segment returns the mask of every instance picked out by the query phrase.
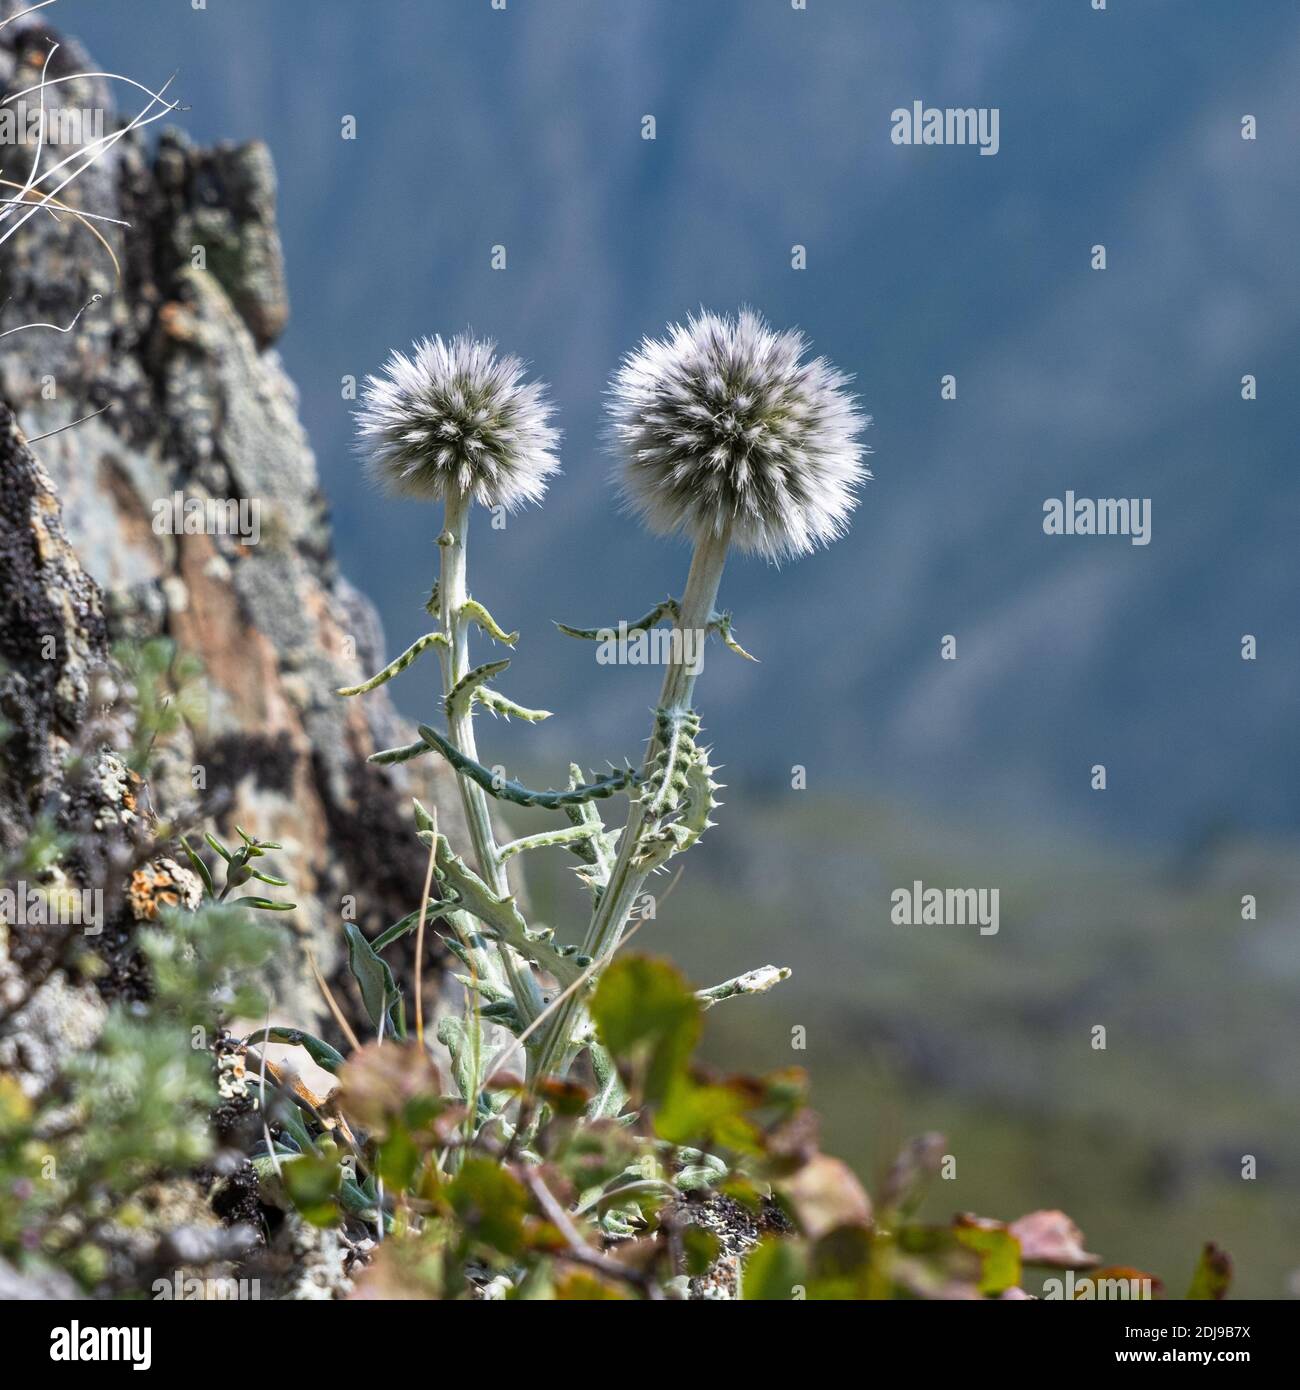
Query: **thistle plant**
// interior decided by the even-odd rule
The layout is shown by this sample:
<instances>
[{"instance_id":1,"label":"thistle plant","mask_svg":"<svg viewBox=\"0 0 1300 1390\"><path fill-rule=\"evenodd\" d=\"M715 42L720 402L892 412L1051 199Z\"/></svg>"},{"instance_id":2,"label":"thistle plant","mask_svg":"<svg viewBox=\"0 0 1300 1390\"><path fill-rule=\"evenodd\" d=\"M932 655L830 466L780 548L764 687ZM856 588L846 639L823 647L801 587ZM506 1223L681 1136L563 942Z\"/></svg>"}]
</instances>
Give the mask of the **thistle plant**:
<instances>
[{"instance_id":1,"label":"thistle plant","mask_svg":"<svg viewBox=\"0 0 1300 1390\"><path fill-rule=\"evenodd\" d=\"M430 851L424 888L413 911L372 940L347 923L348 961L376 1038L362 1044L322 976L317 979L348 1049L276 1021L215 1047L223 1081L261 1131L249 1152L261 1204L341 1233L369 1297L581 1299L715 1297L788 1300L796 1283L813 1299L1021 1297L1024 1268L1087 1269L1100 1263L1064 1212L1038 1210L1009 1223L964 1214L943 1225L922 1221L918 1209L949 1148L937 1133L910 1142L871 1198L845 1164L818 1151L801 1070L716 1079L692 1062L706 1009L774 987L790 972L764 965L707 989L692 989L670 963L618 951L646 879L693 846L710 826L718 787L695 702L699 652L708 633L745 657L717 597L731 546L780 559L831 541L842 531L865 473L862 417L843 378L792 333L775 333L748 311L733 319L704 315L630 354L612 380L609 415L625 498L658 531L685 533L695 547L683 594L654 606L629 632L672 621L675 636L644 759L594 776L571 764L567 784L542 791L496 775L477 758L473 709L539 719L491 686L508 662L471 663L473 630L510 647L516 642L469 592L465 560L469 507L537 500L556 467L549 404L518 362L468 338L428 342L370 382L360 424L371 468L397 491L443 503L440 574L428 608L437 626L377 675L340 693L357 696L399 675L431 647L442 657L441 718L419 726L419 742L374 755L384 765L436 753L454 768L465 804L475 865L460 856L417 800L414 830ZM466 1010L442 1017L437 1036L451 1054L449 1077L422 1038L417 954L415 1035L408 1030L403 990L382 952L429 920L446 923L448 947L465 965ZM592 904L589 919L560 933L528 924L509 885L508 866L526 853L556 846L573 855ZM182 837L216 914L288 907L273 899L228 895L250 881L287 888L257 864L273 846L241 831L238 850L207 839L225 865L224 887ZM488 809L493 798L524 810L560 813L566 822L500 844ZM175 946L150 945L160 993L180 991L187 954L183 923ZM1191 1298L1222 1297L1231 1263L1208 1245L1193 1276ZM303 1050L334 1082L317 1096L268 1045ZM30 1118L0 1093L0 1127L30 1138ZM487 1023L514 1034L506 1050L486 1062ZM626 823L608 830L599 807L627 796ZM573 638L607 640L610 629L563 628ZM503 1066L516 1049L528 1058L522 1079ZM569 1069L586 1052L592 1075Z\"/></svg>"},{"instance_id":2,"label":"thistle plant","mask_svg":"<svg viewBox=\"0 0 1300 1390\"><path fill-rule=\"evenodd\" d=\"M611 438L621 457L623 498L656 532L685 534L695 545L683 597L671 610L679 632L691 638L672 645L639 789L584 942L584 952L602 960L614 953L645 878L707 829L716 788L706 751L695 744L701 721L691 706L698 669L681 654L701 650L708 631L719 631L732 647L730 615L715 610L727 554L732 545L777 560L807 552L841 535L865 472L860 434L868 422L847 390L848 380L823 358L807 359L807 343L799 332L776 333L751 309L733 318L704 313L672 328L665 340L646 339L619 367L610 390ZM562 1056L569 1042L576 1002L559 1012L540 1049L542 1070Z\"/></svg>"},{"instance_id":3,"label":"thistle plant","mask_svg":"<svg viewBox=\"0 0 1300 1390\"><path fill-rule=\"evenodd\" d=\"M490 689L487 682L510 665L506 660L470 669L469 628L475 624L499 643L512 647L519 634L504 632L485 608L471 598L467 585L467 548L472 504L514 510L525 502L539 502L559 464L554 452L560 436L550 423L552 408L541 383L524 381L524 364L514 356L497 357L493 343L461 335L446 342L439 336L417 344L411 357L394 351L383 377L368 377L358 433L373 476L392 493L443 503L443 527L437 538L441 569L427 608L439 625L371 681L341 693L362 694L403 669L430 645L440 649L448 745L470 762L478 761L472 717L475 702L486 702L495 713L538 721L547 713L525 709ZM536 981L509 944L500 942L494 959L476 945L474 927L454 918L462 927L465 947L486 983L499 991L506 984L521 1018L530 1022L543 1007ZM509 899L508 872L495 838L484 787L463 775L458 782L480 875L494 896ZM406 752L425 752L424 742Z\"/></svg>"},{"instance_id":4,"label":"thistle plant","mask_svg":"<svg viewBox=\"0 0 1300 1390\"><path fill-rule=\"evenodd\" d=\"M489 684L509 666L505 659L472 665L468 648L472 628L509 647L516 641L470 593L465 559L472 503L508 509L541 498L558 465L549 401L543 384L525 380L523 363L467 336L422 342L410 357L395 352L382 376L369 378L359 416L359 440L371 474L393 492L443 504L440 574L429 609L439 624L380 673L339 693L361 695L404 671L430 646L438 649L443 669L441 721L419 725L420 741L373 755L383 765L438 752L457 772L477 870L462 860L417 802L417 832L429 845L435 894L373 943L376 952L435 913L452 927L447 945L469 966L470 1016L441 1030L472 1107L482 1083L480 1017L507 1025L526 1052L530 1098L587 1049L600 1085L588 1111L593 1119L617 1114L627 1100L614 1066L587 1017L586 1002L623 938L630 911L649 876L692 847L712 822L719 787L694 705L699 653L709 632L746 658L717 602L726 557L732 546L777 560L806 553L842 533L865 471L860 435L866 423L842 375L821 358L812 358L800 333L774 331L752 310L731 318L704 313L630 353L613 377L609 397L610 434L626 503L656 531L688 536L695 548L683 594L651 609L629 632L672 621L676 632L644 759L588 777L573 763L565 787L537 791L493 774L478 758L473 721L474 706L535 721L547 715L511 702ZM565 939L525 922L510 888L507 865L524 852L556 845L574 854L592 903L590 919ZM502 845L495 838L488 799L563 813L569 823ZM789 972L762 966L700 996L706 1004L769 988ZM596 806L620 794L630 798L624 827L608 830ZM610 631L563 626L569 636L595 640ZM481 1118L506 1123L487 1106Z\"/></svg>"}]
</instances>

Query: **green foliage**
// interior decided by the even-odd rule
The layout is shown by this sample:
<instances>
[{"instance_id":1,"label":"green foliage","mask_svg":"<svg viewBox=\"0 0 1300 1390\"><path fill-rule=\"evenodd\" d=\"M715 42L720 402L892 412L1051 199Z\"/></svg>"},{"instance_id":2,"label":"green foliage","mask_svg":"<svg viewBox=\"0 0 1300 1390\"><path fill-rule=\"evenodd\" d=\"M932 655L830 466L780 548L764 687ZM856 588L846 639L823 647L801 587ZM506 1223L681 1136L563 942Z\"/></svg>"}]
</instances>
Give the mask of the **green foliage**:
<instances>
[{"instance_id":1,"label":"green foliage","mask_svg":"<svg viewBox=\"0 0 1300 1390\"><path fill-rule=\"evenodd\" d=\"M646 1099L654 1103L662 1102L675 1082L681 1084L685 1063L692 1053L700 1035L701 1005L678 971L667 963L643 957L628 957L614 962L604 973L591 1001L591 1012L602 1041L615 1056L639 1059L644 1069Z\"/></svg>"},{"instance_id":2,"label":"green foliage","mask_svg":"<svg viewBox=\"0 0 1300 1390\"><path fill-rule=\"evenodd\" d=\"M113 1220L142 1185L159 1178L186 1174L211 1155L210 1113L218 1100L209 1045L229 1017L265 1006L251 980L277 946L281 934L239 906L210 904L196 912L166 911L139 935L139 948L148 968L151 993L145 1005L113 1004L94 1047L73 1056L48 1094L33 1102L24 1097L12 1077L0 1078L0 1185L16 1197L0 1218L0 1253L21 1267L53 1259L89 1287L98 1281L107 1265L93 1240L97 1223Z\"/></svg>"},{"instance_id":3,"label":"green foliage","mask_svg":"<svg viewBox=\"0 0 1300 1390\"><path fill-rule=\"evenodd\" d=\"M175 642L167 638L154 638L142 643L119 643L113 650L114 662L129 684L133 708L132 745L126 758L129 768L142 775L147 772L150 758L156 744L165 741L185 726L202 727L206 719L206 694L202 682L203 666L195 656L179 649Z\"/></svg>"},{"instance_id":4,"label":"green foliage","mask_svg":"<svg viewBox=\"0 0 1300 1390\"><path fill-rule=\"evenodd\" d=\"M344 926L349 952L349 968L358 986L372 1025L379 1027L381 1019L387 1018L390 1029L403 1036L406 1028L401 1020L402 998L389 965L374 949L354 923L346 922Z\"/></svg>"},{"instance_id":5,"label":"green foliage","mask_svg":"<svg viewBox=\"0 0 1300 1390\"><path fill-rule=\"evenodd\" d=\"M243 843L233 851L208 832L204 839L224 864L224 884L217 892L212 872L183 835L178 838L181 848L203 883L207 896L219 903L225 902L232 891L252 880L276 887L288 887L287 881L256 867L254 861L263 857L268 850L279 851L284 847L276 842L261 841L249 836L240 826L235 828ZM265 911L294 911L297 904L280 902L256 895L245 895L231 901L243 906Z\"/></svg>"},{"instance_id":6,"label":"green foliage","mask_svg":"<svg viewBox=\"0 0 1300 1390\"><path fill-rule=\"evenodd\" d=\"M629 765L590 780L572 763L567 788L537 791L480 761L471 729L475 708L539 719L490 689L509 661L469 662L470 627L512 647L518 639L466 594L464 505L448 503L440 582L426 606L440 626L371 680L342 693L357 694L399 674L429 644L443 648L442 729L421 723L418 742L376 753L371 761L390 766L436 751L459 778L473 855L461 856L417 801L412 829L433 856L425 921L441 920L447 947L463 964L464 1008L441 1015L435 1033L451 1060L445 1082L421 1036L407 1038L393 1013L402 993L380 951L415 929L422 915L416 908L369 943L354 924L345 925L350 964L377 1039L329 1067L341 1080L332 1100L349 1151L337 1146L335 1123L299 1104L290 1127L298 1151L286 1195L308 1220L371 1221L384 1238L361 1283L374 1296L538 1298L680 1297L698 1280L712 1280L723 1240L707 1219L719 1214L745 1256L744 1298L820 1300L1016 1296L1026 1265L1087 1269L1096 1263L1062 1213L1032 1213L1014 1224L965 1215L939 1226L917 1220L922 1194L944 1151L934 1135L906 1147L873 1202L847 1164L819 1152L803 1074L793 1068L764 1076L712 1076L694 1061L708 1007L775 987L790 971L767 965L698 991L667 961L618 953L633 902L648 876L695 845L712 822L719 788L684 669L669 669L641 771ZM591 917L561 940L553 929L529 924L506 869L527 851L565 848L591 897ZM568 822L498 845L488 810L489 799L563 815ZM691 597L706 627L743 658L729 615ZM670 598L624 629L629 634L683 619L680 602ZM608 830L595 804L628 793L627 822ZM281 1026L268 1036L319 1050L319 1041ZM1219 1266L1203 1260L1194 1287L1213 1290ZM605 641L613 630L560 627L573 638ZM332 1154L338 1157L337 1185L323 1178Z\"/></svg>"},{"instance_id":7,"label":"green foliage","mask_svg":"<svg viewBox=\"0 0 1300 1390\"><path fill-rule=\"evenodd\" d=\"M1216 1301L1224 1298L1230 1286L1232 1277L1232 1259L1213 1243L1207 1243L1202 1250L1186 1299L1197 1301Z\"/></svg>"}]
</instances>

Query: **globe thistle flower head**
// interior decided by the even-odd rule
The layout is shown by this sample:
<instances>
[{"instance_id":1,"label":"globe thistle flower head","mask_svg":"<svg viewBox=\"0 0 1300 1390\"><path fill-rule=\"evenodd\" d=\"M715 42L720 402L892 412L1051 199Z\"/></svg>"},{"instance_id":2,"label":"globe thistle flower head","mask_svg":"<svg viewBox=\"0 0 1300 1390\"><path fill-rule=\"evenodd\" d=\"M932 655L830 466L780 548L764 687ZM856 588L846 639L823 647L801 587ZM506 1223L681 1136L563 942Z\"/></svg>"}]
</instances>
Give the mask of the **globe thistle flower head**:
<instances>
[{"instance_id":1,"label":"globe thistle flower head","mask_svg":"<svg viewBox=\"0 0 1300 1390\"><path fill-rule=\"evenodd\" d=\"M513 510L524 502L539 502L546 491L546 480L560 469L554 451L561 435L550 423L554 408L542 383L524 381L524 364L516 355L497 356L494 342L462 334L445 341L440 335L414 344L411 357L394 350L381 376L368 376L357 416L358 444L372 476L391 493L436 500L458 492L482 504Z\"/></svg>"},{"instance_id":2,"label":"globe thistle flower head","mask_svg":"<svg viewBox=\"0 0 1300 1390\"><path fill-rule=\"evenodd\" d=\"M646 339L620 366L609 389L612 438L623 459L621 485L625 501L658 533L684 533L697 540L730 527L733 544L774 559L805 554L841 535L857 499L857 485L868 476L860 434L869 422L846 387L850 381L824 358L807 359L808 343L799 331L774 332L757 312L744 308L735 318L704 312L670 328L665 340Z\"/></svg>"}]
</instances>

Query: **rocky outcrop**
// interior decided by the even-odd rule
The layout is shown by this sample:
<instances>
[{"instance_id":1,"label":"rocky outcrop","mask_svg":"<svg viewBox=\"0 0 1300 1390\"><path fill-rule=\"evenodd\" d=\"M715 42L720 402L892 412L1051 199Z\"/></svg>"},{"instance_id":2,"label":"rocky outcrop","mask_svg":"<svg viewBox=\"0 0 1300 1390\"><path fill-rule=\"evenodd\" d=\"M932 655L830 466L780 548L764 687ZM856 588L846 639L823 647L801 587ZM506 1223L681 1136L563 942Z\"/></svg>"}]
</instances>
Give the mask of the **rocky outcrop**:
<instances>
[{"instance_id":1,"label":"rocky outcrop","mask_svg":"<svg viewBox=\"0 0 1300 1390\"><path fill-rule=\"evenodd\" d=\"M449 774L432 763L381 771L365 761L374 748L410 740L383 692L346 703L333 690L384 664L383 637L373 608L337 571L313 455L298 417L296 394L273 347L288 318L272 159L261 144L198 150L181 133L167 131L151 154L143 134L127 134L59 196L72 207L101 219L89 225L64 212L39 211L0 245L0 332L43 323L0 339L0 395L14 414L0 414L0 706L11 729L0 768L0 833L14 842L59 785L67 755L87 724L93 675L115 642L167 637L202 661L205 715L188 722L168 743L148 789L150 813L171 813L199 801L233 838L235 823L286 848L274 869L293 884L295 949L271 983L278 1015L306 1026L322 1017L322 1002L307 970L309 950L329 976L340 970L341 912L351 903L364 930L377 930L407 912L418 897L425 859L409 828L409 794L431 798L455 833L460 809ZM0 84L10 95L38 82L51 37L39 11L0 30ZM81 79L49 90L67 108L110 109L113 94L102 79ZM60 77L95 69L75 43L62 38L47 76ZM6 178L30 168L31 146L0 148ZM29 214L10 207L0 237ZM42 655L41 638L53 634L56 656ZM43 168L72 152L50 148ZM109 114L105 133L122 128L123 118ZM350 983L339 977L339 996L353 1000ZM185 517L202 515L200 529L187 531Z\"/></svg>"}]
</instances>

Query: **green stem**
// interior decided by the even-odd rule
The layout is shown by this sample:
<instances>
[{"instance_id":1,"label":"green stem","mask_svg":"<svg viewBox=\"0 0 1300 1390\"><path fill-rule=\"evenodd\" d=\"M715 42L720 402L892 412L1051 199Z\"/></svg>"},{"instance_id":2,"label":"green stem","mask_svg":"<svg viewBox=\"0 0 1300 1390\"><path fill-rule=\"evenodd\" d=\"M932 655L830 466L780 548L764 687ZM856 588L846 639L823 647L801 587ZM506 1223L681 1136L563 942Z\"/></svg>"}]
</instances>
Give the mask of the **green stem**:
<instances>
[{"instance_id":1,"label":"green stem","mask_svg":"<svg viewBox=\"0 0 1300 1390\"><path fill-rule=\"evenodd\" d=\"M469 629L467 577L467 545L471 499L466 495L449 492L445 504L445 530L439 541L441 556L439 591L441 625L448 641L442 650L444 698L469 671ZM480 875L498 897L510 892L506 871L496 843L485 792L464 776L456 777ZM530 1022L542 1008L540 992L527 966L510 947L500 943L496 950L504 972L495 983L507 982L523 1022ZM478 761L470 700L463 709L448 709L448 738L467 758Z\"/></svg>"},{"instance_id":2,"label":"green stem","mask_svg":"<svg viewBox=\"0 0 1300 1390\"><path fill-rule=\"evenodd\" d=\"M620 843L617 859L590 923L582 949L585 954L604 961L618 948L629 914L644 883L647 871L635 867L643 836L654 831L655 822L647 824L643 804L634 801ZM691 636L691 651L701 654L716 603L730 539L730 526L720 534L707 536L697 541L675 629ZM536 1074L543 1076L554 1066L563 1072L573 1028L581 1003L575 993L551 1019L538 1050ZM680 658L668 664L658 707L664 710L690 710L698 672ZM653 731L644 764L647 776L659 749L657 733ZM685 654L689 643L684 640L673 647L679 658Z\"/></svg>"}]
</instances>

